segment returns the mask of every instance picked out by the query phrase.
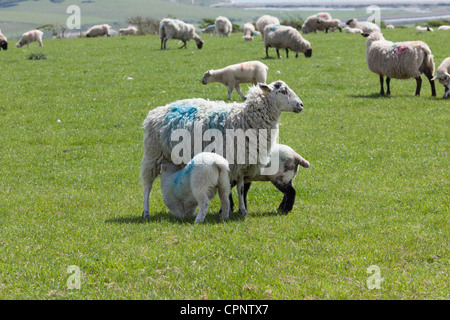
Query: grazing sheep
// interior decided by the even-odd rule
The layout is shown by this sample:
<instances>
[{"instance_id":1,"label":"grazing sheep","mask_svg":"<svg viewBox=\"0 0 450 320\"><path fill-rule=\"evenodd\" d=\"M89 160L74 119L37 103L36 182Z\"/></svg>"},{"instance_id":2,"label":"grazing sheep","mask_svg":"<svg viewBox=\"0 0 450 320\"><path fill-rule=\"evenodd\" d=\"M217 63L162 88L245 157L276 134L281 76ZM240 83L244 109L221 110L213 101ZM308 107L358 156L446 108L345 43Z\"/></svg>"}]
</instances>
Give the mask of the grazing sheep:
<instances>
[{"instance_id":1,"label":"grazing sheep","mask_svg":"<svg viewBox=\"0 0 450 320\"><path fill-rule=\"evenodd\" d=\"M232 31L232 24L229 19L223 16L220 16L216 18L215 23L215 27L217 34L218 32L219 37L229 37Z\"/></svg>"},{"instance_id":2,"label":"grazing sheep","mask_svg":"<svg viewBox=\"0 0 450 320\"><path fill-rule=\"evenodd\" d=\"M29 47L30 43L36 41L38 42L40 47L44 46L42 42L43 32L39 30L32 30L23 34L21 38L17 44L15 45L19 48L26 44L27 44L27 47Z\"/></svg>"},{"instance_id":3,"label":"grazing sheep","mask_svg":"<svg viewBox=\"0 0 450 320\"><path fill-rule=\"evenodd\" d=\"M325 32L328 33L328 30L331 30L332 33L335 29L339 29L340 32L342 32L342 28L339 26L342 24L341 20L337 19L333 19L329 20L325 20L324 19L323 24L325 28Z\"/></svg>"},{"instance_id":4,"label":"grazing sheep","mask_svg":"<svg viewBox=\"0 0 450 320\"><path fill-rule=\"evenodd\" d=\"M415 95L420 95L422 81L421 74L424 73L429 80L432 91L432 96L436 95L434 80L432 80L435 67L432 53L427 44L421 41L417 41L399 42L395 43L385 40L383 36L380 32L373 32L370 34L363 34L363 36L368 36L366 44L366 59L369 70L379 75L381 88L380 94L384 96L383 77L386 76L387 94L390 94L390 78L403 79L415 78L417 83Z\"/></svg>"},{"instance_id":5,"label":"grazing sheep","mask_svg":"<svg viewBox=\"0 0 450 320\"><path fill-rule=\"evenodd\" d=\"M307 18L303 24L301 30L303 34L306 34L314 32L315 33L319 30L325 30L324 21L324 20L319 17L315 16L317 15L312 15Z\"/></svg>"},{"instance_id":6,"label":"grazing sheep","mask_svg":"<svg viewBox=\"0 0 450 320\"><path fill-rule=\"evenodd\" d=\"M416 25L416 30L419 32L425 32L427 31L434 32L434 29L430 27L426 26L427 27L417 26Z\"/></svg>"},{"instance_id":7,"label":"grazing sheep","mask_svg":"<svg viewBox=\"0 0 450 320\"><path fill-rule=\"evenodd\" d=\"M348 27L343 28L346 33L357 34L361 34L364 32L361 29L357 28L353 28L346 26Z\"/></svg>"},{"instance_id":8,"label":"grazing sheep","mask_svg":"<svg viewBox=\"0 0 450 320\"><path fill-rule=\"evenodd\" d=\"M105 36L110 37L111 35L111 26L107 24L103 24L101 25L95 25L90 28L86 31L86 37L94 37Z\"/></svg>"},{"instance_id":9,"label":"grazing sheep","mask_svg":"<svg viewBox=\"0 0 450 320\"><path fill-rule=\"evenodd\" d=\"M223 220L228 219L230 210L229 195L230 194L229 167L227 160L215 153L205 152L201 152L192 158L192 159L183 169L179 170L177 166L171 163L161 165L161 187L164 203L176 218L194 217L195 211L198 205L199 208L195 222L201 224L204 220L208 211L209 202L215 195L217 190L221 201L220 215Z\"/></svg>"},{"instance_id":10,"label":"grazing sheep","mask_svg":"<svg viewBox=\"0 0 450 320\"><path fill-rule=\"evenodd\" d=\"M292 210L295 200L296 192L292 185L292 182L298 171L299 165L305 168L309 168L310 165L308 161L294 151L293 149L286 145L275 144L271 151L271 159L278 156L278 171L272 175L260 175L250 178L246 178L244 181L244 202L247 209L247 194L252 182L255 181L269 181L279 190L285 195L278 209L284 213L288 213ZM233 210L233 201L230 193L230 206L232 212ZM269 161L268 168L271 164Z\"/></svg>"},{"instance_id":11,"label":"grazing sheep","mask_svg":"<svg viewBox=\"0 0 450 320\"><path fill-rule=\"evenodd\" d=\"M0 48L4 50L7 50L8 45L7 38L1 33L1 29L0 31Z\"/></svg>"},{"instance_id":12,"label":"grazing sheep","mask_svg":"<svg viewBox=\"0 0 450 320\"><path fill-rule=\"evenodd\" d=\"M137 35L137 28L133 26L129 26L128 28L123 28L119 29L119 34L123 36L132 35Z\"/></svg>"},{"instance_id":13,"label":"grazing sheep","mask_svg":"<svg viewBox=\"0 0 450 320\"><path fill-rule=\"evenodd\" d=\"M268 67L260 61L250 61L249 62L245 62L228 66L222 69L205 71L202 82L205 85L212 82L219 82L228 87L228 100L231 100L231 95L234 88L244 101L246 98L242 93L240 87L240 83L252 83L254 86L258 83L266 83L267 73Z\"/></svg>"},{"instance_id":14,"label":"grazing sheep","mask_svg":"<svg viewBox=\"0 0 450 320\"><path fill-rule=\"evenodd\" d=\"M446 31L450 30L450 26L446 25L443 25L438 27L438 31Z\"/></svg>"},{"instance_id":15,"label":"grazing sheep","mask_svg":"<svg viewBox=\"0 0 450 320\"><path fill-rule=\"evenodd\" d=\"M433 80L437 79L440 83L444 86L445 90L443 98L449 98L450 96L450 56L443 61L437 69L437 73Z\"/></svg>"},{"instance_id":16,"label":"grazing sheep","mask_svg":"<svg viewBox=\"0 0 450 320\"><path fill-rule=\"evenodd\" d=\"M346 24L347 25L352 28L357 28L362 30L364 34L365 33L370 33L376 31L380 31L380 27L373 23L369 22L358 22L358 20L356 19L351 19L347 21Z\"/></svg>"},{"instance_id":17,"label":"grazing sheep","mask_svg":"<svg viewBox=\"0 0 450 320\"><path fill-rule=\"evenodd\" d=\"M275 25L271 24L266 26L264 32L264 42L266 53L266 57L269 57L268 52L268 48L272 47L276 48L278 59L280 56L279 49L286 49L286 58L288 58L288 54L289 48L296 53L296 58L298 57L298 53L301 52L305 54L305 57L311 57L312 53L312 49L309 41L305 40L299 32L299 31L294 28L289 26L285 26Z\"/></svg>"},{"instance_id":18,"label":"grazing sheep","mask_svg":"<svg viewBox=\"0 0 450 320\"><path fill-rule=\"evenodd\" d=\"M394 25L390 24L386 26L386 29L391 30L395 29Z\"/></svg>"},{"instance_id":19,"label":"grazing sheep","mask_svg":"<svg viewBox=\"0 0 450 320\"><path fill-rule=\"evenodd\" d=\"M264 37L264 30L265 26L270 24L279 25L280 23L278 18L274 16L268 15L263 15L257 20L256 25L257 30L259 31L262 37Z\"/></svg>"},{"instance_id":20,"label":"grazing sheep","mask_svg":"<svg viewBox=\"0 0 450 320\"><path fill-rule=\"evenodd\" d=\"M203 40L197 35L195 31L195 27L191 24L189 24L177 19L173 19L165 18L160 21L159 32L160 37L161 41L161 50L166 49L166 44L167 40L172 39L176 39L180 40L185 44L179 48L187 48L187 41L194 39L196 43L198 49L202 49L203 44Z\"/></svg>"},{"instance_id":21,"label":"grazing sheep","mask_svg":"<svg viewBox=\"0 0 450 320\"><path fill-rule=\"evenodd\" d=\"M145 135L143 140L144 152L141 167L141 176L144 185L143 218L149 218L149 197L153 182L160 172L160 165L165 162L182 163L179 158L172 159L172 152L176 158L182 150L183 157L190 159L196 154L205 151L212 151L224 155L229 162L230 172L230 181L237 184L239 199L239 208L242 215L248 215L243 200L244 177L252 177L258 174L260 169L267 164L268 160L267 150L270 150L278 135L278 123L282 112L292 112L299 113L303 108L302 100L283 82L279 80L268 85L260 84L250 87L245 103L226 103L222 101L212 101L201 99L192 99L182 100L150 110L144 122ZM256 130L260 136L266 134L266 140L263 136L258 143L245 135ZM180 151L178 139L180 131L186 138ZM211 132L215 132L214 143L207 144L211 140ZM250 157L255 151L258 155L250 162ZM245 133L244 137L239 137L238 132ZM227 135L229 139L225 144Z\"/></svg>"},{"instance_id":22,"label":"grazing sheep","mask_svg":"<svg viewBox=\"0 0 450 320\"><path fill-rule=\"evenodd\" d=\"M208 25L206 28L202 29L201 30L202 33L209 33L210 35L211 36L216 33L216 29L214 24L210 24L212 25Z\"/></svg>"},{"instance_id":23,"label":"grazing sheep","mask_svg":"<svg viewBox=\"0 0 450 320\"><path fill-rule=\"evenodd\" d=\"M244 36L243 37L245 41L253 41L253 37L256 31L254 25L251 23L246 23L243 27L243 32Z\"/></svg>"}]
</instances>

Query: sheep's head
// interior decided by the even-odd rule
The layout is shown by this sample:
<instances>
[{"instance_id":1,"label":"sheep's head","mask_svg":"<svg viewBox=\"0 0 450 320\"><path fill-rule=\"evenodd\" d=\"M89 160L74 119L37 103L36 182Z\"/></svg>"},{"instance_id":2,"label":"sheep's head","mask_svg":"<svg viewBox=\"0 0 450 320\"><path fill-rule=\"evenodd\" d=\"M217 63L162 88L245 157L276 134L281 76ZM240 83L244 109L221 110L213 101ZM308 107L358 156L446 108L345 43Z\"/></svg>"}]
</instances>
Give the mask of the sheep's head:
<instances>
[{"instance_id":1,"label":"sheep's head","mask_svg":"<svg viewBox=\"0 0 450 320\"><path fill-rule=\"evenodd\" d=\"M444 87L449 88L450 88L450 74L446 72L442 73L440 73L430 80L438 80Z\"/></svg>"},{"instance_id":2,"label":"sheep's head","mask_svg":"<svg viewBox=\"0 0 450 320\"><path fill-rule=\"evenodd\" d=\"M213 70L209 70L207 71L206 71L204 75L202 80L202 84L205 85L209 83L210 83L210 77L212 73Z\"/></svg>"},{"instance_id":3,"label":"sheep's head","mask_svg":"<svg viewBox=\"0 0 450 320\"><path fill-rule=\"evenodd\" d=\"M3 40L1 41L0 42L0 48L4 49L2 50L7 50L8 43L6 43L8 42Z\"/></svg>"},{"instance_id":4,"label":"sheep's head","mask_svg":"<svg viewBox=\"0 0 450 320\"><path fill-rule=\"evenodd\" d=\"M300 113L303 109L303 104L299 97L282 81L278 80L268 85L260 83L258 84L259 88L263 91L263 95L267 98L275 103L279 107L280 111Z\"/></svg>"},{"instance_id":5,"label":"sheep's head","mask_svg":"<svg viewBox=\"0 0 450 320\"><path fill-rule=\"evenodd\" d=\"M202 49L204 41L197 35L195 33L194 38L194 39L196 43L198 49Z\"/></svg>"}]
</instances>

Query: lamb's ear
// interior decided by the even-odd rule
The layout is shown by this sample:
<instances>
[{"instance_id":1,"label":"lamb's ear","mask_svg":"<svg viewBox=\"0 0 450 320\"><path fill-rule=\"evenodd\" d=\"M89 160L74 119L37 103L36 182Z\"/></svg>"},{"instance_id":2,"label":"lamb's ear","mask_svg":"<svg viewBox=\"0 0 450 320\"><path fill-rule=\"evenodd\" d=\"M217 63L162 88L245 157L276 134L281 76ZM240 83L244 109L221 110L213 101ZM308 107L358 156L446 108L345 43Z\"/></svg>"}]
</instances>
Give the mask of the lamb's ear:
<instances>
[{"instance_id":1,"label":"lamb's ear","mask_svg":"<svg viewBox=\"0 0 450 320\"><path fill-rule=\"evenodd\" d=\"M271 91L268 85L261 83L256 84L261 88L264 94L266 94Z\"/></svg>"},{"instance_id":2,"label":"lamb's ear","mask_svg":"<svg viewBox=\"0 0 450 320\"><path fill-rule=\"evenodd\" d=\"M448 72L444 72L445 75L449 78L450 78L450 74Z\"/></svg>"},{"instance_id":3,"label":"lamb's ear","mask_svg":"<svg viewBox=\"0 0 450 320\"><path fill-rule=\"evenodd\" d=\"M434 77L429 80L432 80L433 81L437 79L437 76L434 76Z\"/></svg>"}]
</instances>

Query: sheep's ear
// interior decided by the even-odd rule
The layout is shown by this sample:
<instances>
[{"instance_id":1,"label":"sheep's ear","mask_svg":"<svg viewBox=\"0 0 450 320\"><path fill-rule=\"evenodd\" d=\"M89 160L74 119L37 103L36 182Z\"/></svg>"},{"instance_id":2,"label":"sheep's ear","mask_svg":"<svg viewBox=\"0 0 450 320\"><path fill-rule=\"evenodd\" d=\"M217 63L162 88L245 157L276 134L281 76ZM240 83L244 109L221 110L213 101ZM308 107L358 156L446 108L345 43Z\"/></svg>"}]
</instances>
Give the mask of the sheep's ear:
<instances>
[{"instance_id":1,"label":"sheep's ear","mask_svg":"<svg viewBox=\"0 0 450 320\"><path fill-rule=\"evenodd\" d=\"M435 76L431 79L429 79L433 81L437 79L437 76Z\"/></svg>"},{"instance_id":2,"label":"sheep's ear","mask_svg":"<svg viewBox=\"0 0 450 320\"><path fill-rule=\"evenodd\" d=\"M364 37L367 37L371 34L367 33L362 33L361 35Z\"/></svg>"},{"instance_id":3,"label":"sheep's ear","mask_svg":"<svg viewBox=\"0 0 450 320\"><path fill-rule=\"evenodd\" d=\"M450 74L446 72L444 72L445 75L449 78L450 78Z\"/></svg>"},{"instance_id":4,"label":"sheep's ear","mask_svg":"<svg viewBox=\"0 0 450 320\"><path fill-rule=\"evenodd\" d=\"M262 83L258 83L258 85L262 90L264 94L266 94L271 91L268 85Z\"/></svg>"}]
</instances>

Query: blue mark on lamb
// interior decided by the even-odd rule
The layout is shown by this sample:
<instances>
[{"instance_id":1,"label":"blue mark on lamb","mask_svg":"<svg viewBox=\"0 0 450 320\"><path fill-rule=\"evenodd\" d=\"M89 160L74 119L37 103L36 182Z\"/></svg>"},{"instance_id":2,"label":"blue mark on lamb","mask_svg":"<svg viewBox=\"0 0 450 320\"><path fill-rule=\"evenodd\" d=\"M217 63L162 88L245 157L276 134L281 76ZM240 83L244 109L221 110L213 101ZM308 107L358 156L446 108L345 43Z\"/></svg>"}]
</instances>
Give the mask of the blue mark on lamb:
<instances>
[{"instance_id":1,"label":"blue mark on lamb","mask_svg":"<svg viewBox=\"0 0 450 320\"><path fill-rule=\"evenodd\" d=\"M181 170L179 170L176 174L174 181L174 185L178 185L180 180L181 179L185 176L189 176L194 166L193 160L190 160L188 164Z\"/></svg>"}]
</instances>

